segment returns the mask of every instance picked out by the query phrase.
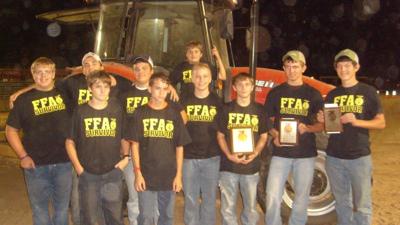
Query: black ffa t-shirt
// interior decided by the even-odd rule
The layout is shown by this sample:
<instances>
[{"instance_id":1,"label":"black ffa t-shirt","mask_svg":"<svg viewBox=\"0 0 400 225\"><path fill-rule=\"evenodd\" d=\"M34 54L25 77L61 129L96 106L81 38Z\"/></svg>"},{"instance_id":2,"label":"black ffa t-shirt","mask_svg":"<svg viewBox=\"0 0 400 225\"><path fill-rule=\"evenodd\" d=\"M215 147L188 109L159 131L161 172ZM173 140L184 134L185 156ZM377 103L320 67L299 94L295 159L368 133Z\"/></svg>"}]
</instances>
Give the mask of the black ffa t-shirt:
<instances>
[{"instance_id":1,"label":"black ffa t-shirt","mask_svg":"<svg viewBox=\"0 0 400 225\"><path fill-rule=\"evenodd\" d=\"M67 95L70 100L73 107L74 108L79 105L86 103L90 100L92 95L88 88L87 83L86 76L82 74L77 75L72 75L61 80L56 83L57 87L61 90ZM114 77L116 81L116 86L112 86L110 92L110 98L117 98L123 93L130 89L133 84L127 79L117 75L112 77Z\"/></svg>"},{"instance_id":2,"label":"black ffa t-shirt","mask_svg":"<svg viewBox=\"0 0 400 225\"><path fill-rule=\"evenodd\" d=\"M141 171L145 180L147 189L153 191L163 191L172 190L173 179L175 178L177 169L176 160L176 147L188 144L191 140L180 114L175 107L169 105L165 108L161 110L152 109L147 104L136 109L133 116L125 127L126 131L124 139L135 141L139 143L140 163Z\"/></svg>"},{"instance_id":3,"label":"black ffa t-shirt","mask_svg":"<svg viewBox=\"0 0 400 225\"><path fill-rule=\"evenodd\" d=\"M210 93L207 97L202 99L198 98L192 94L183 98L181 103L183 106L188 117L188 121L186 126L192 138L192 142L185 146L184 157L187 159L204 159L220 155L220 149L216 138L217 134L217 126L216 117L222 108L222 101L217 95Z\"/></svg>"},{"instance_id":4,"label":"black ffa t-shirt","mask_svg":"<svg viewBox=\"0 0 400 225\"><path fill-rule=\"evenodd\" d=\"M136 108L137 108L148 103L150 99L151 95L146 87L146 89L140 89L135 86L130 87L128 90L121 94L121 100L124 110L127 115L128 116L132 116Z\"/></svg>"},{"instance_id":5,"label":"black ffa t-shirt","mask_svg":"<svg viewBox=\"0 0 400 225\"><path fill-rule=\"evenodd\" d=\"M194 92L194 87L192 81L192 73L193 65L186 61L184 61L176 66L172 72L170 76L171 83L175 86L179 83L181 84L180 92L182 95L189 94ZM212 80L217 80L218 71L217 68L208 62L200 62L208 64L211 70L212 76Z\"/></svg>"},{"instance_id":6,"label":"black ffa t-shirt","mask_svg":"<svg viewBox=\"0 0 400 225\"><path fill-rule=\"evenodd\" d=\"M120 151L122 135L122 126L125 124L123 111L118 101L110 100L106 108L99 110L93 108L86 103L77 107L73 113L72 120L72 124L69 135L69 138L75 142L78 158L84 169L90 173L101 175L111 171L120 160Z\"/></svg>"},{"instance_id":7,"label":"black ffa t-shirt","mask_svg":"<svg viewBox=\"0 0 400 225\"><path fill-rule=\"evenodd\" d=\"M371 120L378 114L383 112L382 106L379 98L376 92L376 89L366 84L358 82L355 86L347 88L341 87L337 87L328 94L325 100L328 103L335 103L339 105L342 114L349 113L354 113L357 119L366 120ZM342 133L338 134L330 134L327 150L327 154L334 157L345 159L354 159L371 154L370 153L369 130L364 128L354 127L350 124L344 124Z\"/></svg>"},{"instance_id":8,"label":"black ffa t-shirt","mask_svg":"<svg viewBox=\"0 0 400 225\"><path fill-rule=\"evenodd\" d=\"M256 145L259 139L260 135L267 132L266 121L266 116L263 109L261 104L253 102L251 102L249 106L243 107L239 105L235 101L223 106L223 109L221 113L218 113L218 131L224 134L230 150L231 148L231 144L230 129L233 128L248 127L252 127L254 138L254 145ZM220 171L226 171L231 172L239 174L253 174L259 171L260 165L260 156L257 156L253 161L246 165L242 164L238 164L231 161L227 158L225 154L222 153Z\"/></svg>"},{"instance_id":9,"label":"black ffa t-shirt","mask_svg":"<svg viewBox=\"0 0 400 225\"><path fill-rule=\"evenodd\" d=\"M279 131L279 122L281 118L293 118L306 125L313 125L316 121L316 115L323 107L323 100L321 95L317 90L306 84L299 86L291 86L286 83L284 83L271 90L267 98L264 106L268 117L274 119L272 126ZM294 146L284 146L280 147L273 145L273 155L288 158L300 158L313 157L317 155L315 138L315 134L307 132L306 133L299 135L298 145Z\"/></svg>"},{"instance_id":10,"label":"black ffa t-shirt","mask_svg":"<svg viewBox=\"0 0 400 225\"><path fill-rule=\"evenodd\" d=\"M10 112L7 121L7 125L17 129L22 129L23 133L22 142L25 149L37 166L46 165L65 162L69 161L65 147L65 141L67 133L68 125L65 121L69 121L69 116L66 110L66 98L59 93L61 92L54 88L53 90L47 91L41 91L33 89L23 94L15 101L13 109Z\"/></svg>"}]
</instances>

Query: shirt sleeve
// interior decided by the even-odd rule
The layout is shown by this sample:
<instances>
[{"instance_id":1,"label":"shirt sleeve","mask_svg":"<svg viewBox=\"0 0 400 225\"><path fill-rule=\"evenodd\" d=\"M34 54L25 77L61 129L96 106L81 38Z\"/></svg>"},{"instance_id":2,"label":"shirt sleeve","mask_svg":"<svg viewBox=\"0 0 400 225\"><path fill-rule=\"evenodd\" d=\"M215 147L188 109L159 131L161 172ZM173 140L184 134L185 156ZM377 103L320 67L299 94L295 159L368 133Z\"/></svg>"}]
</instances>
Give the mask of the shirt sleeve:
<instances>
[{"instance_id":1,"label":"shirt sleeve","mask_svg":"<svg viewBox=\"0 0 400 225\"><path fill-rule=\"evenodd\" d=\"M182 63L181 63L177 65L173 70L170 75L170 80L172 85L176 86L181 80L180 78L182 75Z\"/></svg>"},{"instance_id":2,"label":"shirt sleeve","mask_svg":"<svg viewBox=\"0 0 400 225\"><path fill-rule=\"evenodd\" d=\"M73 112L71 118L71 120L70 125L68 129L69 131L67 135L67 139L68 138L76 142L78 140L78 136L80 125L79 127L80 123L78 109L77 107Z\"/></svg>"},{"instance_id":3,"label":"shirt sleeve","mask_svg":"<svg viewBox=\"0 0 400 225\"><path fill-rule=\"evenodd\" d=\"M192 142L191 138L185 125L184 124L183 120L179 114L176 119L177 131L178 131L177 134L178 134L175 138L175 145L178 146L183 146Z\"/></svg>"},{"instance_id":4,"label":"shirt sleeve","mask_svg":"<svg viewBox=\"0 0 400 225\"><path fill-rule=\"evenodd\" d=\"M264 108L265 117L266 123L266 128L268 131L274 128L274 121L270 118L275 118L276 116L275 110L274 110L276 99L275 94L272 92L270 92L267 97L265 101Z\"/></svg>"},{"instance_id":5,"label":"shirt sleeve","mask_svg":"<svg viewBox=\"0 0 400 225\"><path fill-rule=\"evenodd\" d=\"M269 125L267 124L268 118L267 120L267 116L265 112L262 108L263 107L260 107L259 114L259 134L263 134L268 132Z\"/></svg>"},{"instance_id":6,"label":"shirt sleeve","mask_svg":"<svg viewBox=\"0 0 400 225\"><path fill-rule=\"evenodd\" d=\"M227 108L229 106L225 106L221 108L221 112L217 113L217 130L222 133L226 134L227 132L227 125L228 121Z\"/></svg>"},{"instance_id":7,"label":"shirt sleeve","mask_svg":"<svg viewBox=\"0 0 400 225\"><path fill-rule=\"evenodd\" d=\"M140 134L142 131L141 123L142 119L140 118L140 114L139 110L135 110L132 117L126 117L124 125L123 137L124 139L138 142L140 138Z\"/></svg>"},{"instance_id":8,"label":"shirt sleeve","mask_svg":"<svg viewBox=\"0 0 400 225\"><path fill-rule=\"evenodd\" d=\"M22 127L22 116L21 111L22 113L22 108L23 104L21 102L21 97L15 101L14 106L11 110L8 116L6 123L7 125L12 127L16 129L21 129Z\"/></svg>"}]
</instances>

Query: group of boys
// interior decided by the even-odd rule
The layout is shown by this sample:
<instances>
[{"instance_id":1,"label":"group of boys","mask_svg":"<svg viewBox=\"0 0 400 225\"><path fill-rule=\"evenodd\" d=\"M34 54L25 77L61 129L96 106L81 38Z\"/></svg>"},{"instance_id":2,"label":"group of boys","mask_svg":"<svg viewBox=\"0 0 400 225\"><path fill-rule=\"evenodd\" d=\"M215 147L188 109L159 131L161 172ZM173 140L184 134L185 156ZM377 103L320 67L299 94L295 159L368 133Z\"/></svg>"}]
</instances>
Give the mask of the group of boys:
<instances>
[{"instance_id":1,"label":"group of boys","mask_svg":"<svg viewBox=\"0 0 400 225\"><path fill-rule=\"evenodd\" d=\"M225 73L218 51L214 49L219 71L207 63L202 62L202 45L197 42L190 42L187 46L186 62L178 66L170 76L173 84L181 83L181 98L178 103L170 100L169 93L176 93L167 75L154 72L154 64L149 56L138 56L131 61L135 76L134 84L117 76L113 76L103 71L101 59L94 53L87 53L82 60L83 74L72 76L54 84L55 64L48 58L39 58L33 63L31 69L35 83L32 90L20 95L16 100L7 122L6 133L10 144L20 158L24 171L35 224L68 224L68 205L72 188L78 196L72 197L72 206L74 224L122 224L122 189L124 176L130 194L127 204L129 223L133 225L173 225L175 194L183 189L185 199L184 220L185 225L216 225L216 199L218 186L221 192L221 206L222 224L227 225L238 224L236 203L239 192L243 201L243 209L240 219L242 224L256 225L260 216L256 207L257 184L259 180L260 155L266 145L268 133L273 138L271 163L266 188L267 193L265 223L269 225L282 225L280 206L287 176L292 173L295 197L289 221L290 225L305 224L307 220L307 208L314 170L314 161L317 154L314 133L323 131L324 117L322 111L324 102L319 92L303 82L302 76L306 69L306 59L300 51L289 51L282 58L283 68L288 81L272 89L263 106L252 99L254 80L248 73L240 73L233 78L233 88L237 94L236 99L226 105L210 88L213 79L225 79ZM356 74L360 66L356 52L346 49L336 54L334 66L343 84L329 93L325 101L339 104L342 114L341 121L344 125L344 132L330 136L327 152L327 170L335 199L339 224L371 224L371 160L367 129L382 129L385 125L382 107L374 89L357 81ZM254 138L254 152L245 155L232 152L232 128L250 128ZM299 133L298 144L294 146L282 145L279 140L280 119L289 117L297 120ZM70 160L78 177L79 182L72 182L72 170ZM51 219L48 209L49 200L53 205L54 212ZM24 132L23 143L17 134L21 128Z\"/></svg>"}]
</instances>

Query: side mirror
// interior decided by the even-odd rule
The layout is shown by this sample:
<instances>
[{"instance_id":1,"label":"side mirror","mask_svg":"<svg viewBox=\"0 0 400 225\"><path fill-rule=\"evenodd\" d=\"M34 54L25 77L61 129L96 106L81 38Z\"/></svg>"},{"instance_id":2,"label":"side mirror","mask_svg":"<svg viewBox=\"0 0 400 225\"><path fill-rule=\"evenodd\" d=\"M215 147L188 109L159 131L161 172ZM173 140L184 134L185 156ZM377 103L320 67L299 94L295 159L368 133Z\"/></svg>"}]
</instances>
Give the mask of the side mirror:
<instances>
[{"instance_id":1,"label":"side mirror","mask_svg":"<svg viewBox=\"0 0 400 225\"><path fill-rule=\"evenodd\" d=\"M234 34L234 25L232 11L227 9L225 9L221 18L220 23L220 37L227 40L233 40Z\"/></svg>"}]
</instances>

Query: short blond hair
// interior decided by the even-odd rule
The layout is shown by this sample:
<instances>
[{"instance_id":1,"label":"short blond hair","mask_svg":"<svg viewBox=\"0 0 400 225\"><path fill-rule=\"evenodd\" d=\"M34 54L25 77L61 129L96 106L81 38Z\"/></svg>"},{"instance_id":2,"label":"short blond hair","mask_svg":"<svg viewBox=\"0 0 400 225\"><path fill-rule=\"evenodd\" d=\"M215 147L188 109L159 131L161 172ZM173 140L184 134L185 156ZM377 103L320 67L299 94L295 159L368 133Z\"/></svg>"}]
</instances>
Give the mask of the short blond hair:
<instances>
[{"instance_id":1,"label":"short blond hair","mask_svg":"<svg viewBox=\"0 0 400 225\"><path fill-rule=\"evenodd\" d=\"M55 70L55 65L54 60L53 62L50 58L44 57L40 57L36 59L31 65L31 73L33 74L37 67L41 65L46 66L52 67L51 68L54 72Z\"/></svg>"},{"instance_id":2,"label":"short blond hair","mask_svg":"<svg viewBox=\"0 0 400 225\"><path fill-rule=\"evenodd\" d=\"M210 68L208 64L204 63L197 63L193 65L193 69L192 70L194 75L195 71L202 70L207 70L212 78L212 73Z\"/></svg>"}]
</instances>

